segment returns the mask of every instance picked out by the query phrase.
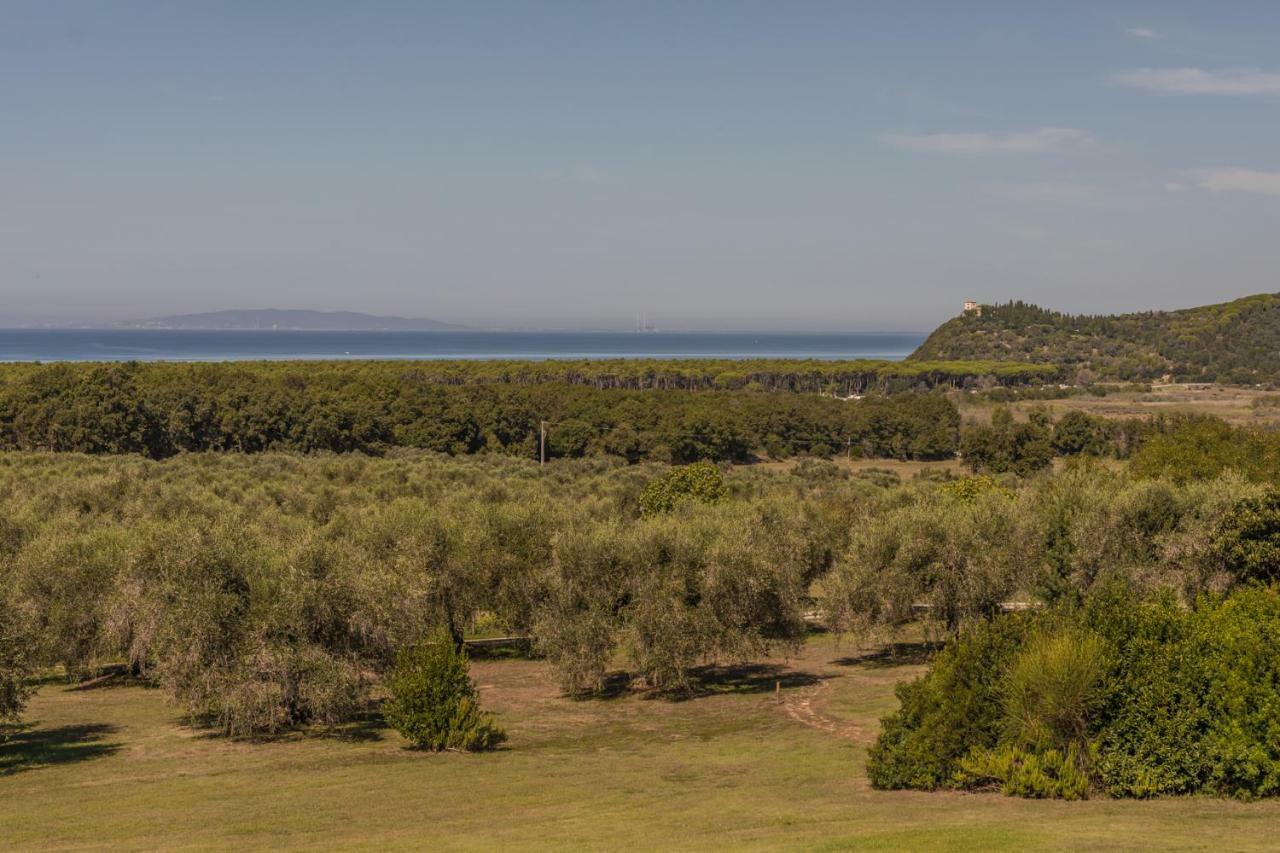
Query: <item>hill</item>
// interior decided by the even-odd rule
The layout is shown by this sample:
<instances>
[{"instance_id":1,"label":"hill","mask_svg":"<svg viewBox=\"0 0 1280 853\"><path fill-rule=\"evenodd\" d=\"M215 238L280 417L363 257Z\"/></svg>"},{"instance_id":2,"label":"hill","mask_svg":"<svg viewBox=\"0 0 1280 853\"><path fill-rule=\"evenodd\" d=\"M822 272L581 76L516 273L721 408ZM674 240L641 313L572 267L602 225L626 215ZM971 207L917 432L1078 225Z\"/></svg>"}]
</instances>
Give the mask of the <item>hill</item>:
<instances>
[{"instance_id":1,"label":"hill","mask_svg":"<svg viewBox=\"0 0 1280 853\"><path fill-rule=\"evenodd\" d=\"M948 321L934 331L908 359L918 361L961 360L1010 361L1062 365L1067 379L1097 378L1135 380L1168 378L1179 381L1210 381L1237 384L1280 383L1280 294L1260 294L1224 303L1173 311L1158 311L1118 315L1068 315L1021 302L984 306Z\"/></svg>"},{"instance_id":2,"label":"hill","mask_svg":"<svg viewBox=\"0 0 1280 853\"><path fill-rule=\"evenodd\" d=\"M260 309L256 310L233 310L168 316L126 323L125 328L140 328L194 330L390 331L437 331L460 330L464 327L433 320L371 315L354 312L330 312L307 310Z\"/></svg>"}]
</instances>

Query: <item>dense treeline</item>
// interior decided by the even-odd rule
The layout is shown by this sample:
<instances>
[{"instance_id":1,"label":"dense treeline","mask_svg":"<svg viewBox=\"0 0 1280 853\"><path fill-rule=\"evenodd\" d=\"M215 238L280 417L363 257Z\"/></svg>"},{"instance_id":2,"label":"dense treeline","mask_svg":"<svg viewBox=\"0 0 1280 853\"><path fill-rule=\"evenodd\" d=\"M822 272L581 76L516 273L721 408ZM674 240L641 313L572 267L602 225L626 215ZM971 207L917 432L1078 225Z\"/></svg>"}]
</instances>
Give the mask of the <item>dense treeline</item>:
<instances>
[{"instance_id":1,"label":"dense treeline","mask_svg":"<svg viewBox=\"0 0 1280 853\"><path fill-rule=\"evenodd\" d=\"M549 423L547 454L553 457L609 454L633 461L745 460L755 455L846 454L906 458L941 458L955 453L959 420L955 407L940 395L906 393L855 400L744 389L729 391L632 390L548 382L537 384L445 384L407 363L259 364L204 365L120 364L12 366L0 371L0 449L142 454L156 459L191 451L360 451L377 454L393 447L412 447L460 455L485 451L532 457L539 454L540 423Z\"/></svg>"},{"instance_id":2,"label":"dense treeline","mask_svg":"<svg viewBox=\"0 0 1280 853\"><path fill-rule=\"evenodd\" d=\"M814 394L778 394L758 390L708 391L602 389L561 383L453 385L417 382L403 364L325 364L303 369L294 364L239 365L114 364L29 366L10 372L0 390L0 449L101 453L136 453L159 459L183 452L354 451L377 454L395 447L412 447L457 455L487 452L537 458L542 424L546 423L549 458L612 455L631 461L745 461L762 456L781 458L799 455L942 459L957 453L977 472L1028 474L1047 466L1055 455L1087 454L1129 458L1149 436L1167 433L1189 417L1176 415L1116 420L1069 410L1055 425L1044 412L1032 411L1028 421L1017 423L998 406L990 424L968 424L961 433L956 407L940 394L906 393L841 400Z\"/></svg>"},{"instance_id":3,"label":"dense treeline","mask_svg":"<svg viewBox=\"0 0 1280 853\"><path fill-rule=\"evenodd\" d=\"M235 368L267 380L283 375L304 375L308 382L334 392L350 385L380 384L388 381L416 385L533 385L551 383L588 386L599 389L658 390L759 390L849 395L873 393L886 394L915 390L1019 386L1055 380L1059 372L1046 364L1017 364L1001 358L982 362L791 359L618 359L588 360L473 360L269 362L240 362ZM147 371L187 376L200 383L209 370L226 369L219 366L149 363ZM7 384L40 369L36 364L0 364L0 385Z\"/></svg>"},{"instance_id":4,"label":"dense treeline","mask_svg":"<svg viewBox=\"0 0 1280 853\"><path fill-rule=\"evenodd\" d=\"M1152 380L1168 375L1179 381L1211 381L1240 384L1280 382L1280 294L1262 294L1225 303L1169 312L1149 312L1110 316L1068 315L1020 302L983 306L980 312L971 312L942 324L909 359L925 362L950 359L1001 360L1059 365L1072 381L1088 382L1093 378Z\"/></svg>"}]
</instances>

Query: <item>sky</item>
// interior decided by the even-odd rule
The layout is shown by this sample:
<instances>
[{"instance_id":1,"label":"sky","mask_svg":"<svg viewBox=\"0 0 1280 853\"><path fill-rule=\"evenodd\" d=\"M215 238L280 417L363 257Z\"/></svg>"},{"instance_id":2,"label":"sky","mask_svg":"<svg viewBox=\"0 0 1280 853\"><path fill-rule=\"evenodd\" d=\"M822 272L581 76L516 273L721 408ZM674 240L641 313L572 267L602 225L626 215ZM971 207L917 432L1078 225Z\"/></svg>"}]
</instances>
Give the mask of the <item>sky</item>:
<instances>
[{"instance_id":1,"label":"sky","mask_svg":"<svg viewBox=\"0 0 1280 853\"><path fill-rule=\"evenodd\" d=\"M659 329L928 330L972 298L985 303L1022 299L1065 311L1094 313L1187 307L1280 288L1280 3L774 2L349 2L0 0L0 325L115 321L184 312L266 307L364 311L499 328L632 328L640 311Z\"/></svg>"}]
</instances>

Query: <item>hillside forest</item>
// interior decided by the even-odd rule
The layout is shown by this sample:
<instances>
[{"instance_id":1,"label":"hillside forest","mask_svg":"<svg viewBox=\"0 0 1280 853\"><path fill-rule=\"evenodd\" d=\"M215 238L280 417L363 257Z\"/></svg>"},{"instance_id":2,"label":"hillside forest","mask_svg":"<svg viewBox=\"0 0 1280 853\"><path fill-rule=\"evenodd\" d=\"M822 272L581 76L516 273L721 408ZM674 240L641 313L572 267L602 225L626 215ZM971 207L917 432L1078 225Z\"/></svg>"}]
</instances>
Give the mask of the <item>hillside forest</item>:
<instances>
[{"instance_id":1,"label":"hillside forest","mask_svg":"<svg viewBox=\"0 0 1280 853\"><path fill-rule=\"evenodd\" d=\"M981 307L948 321L934 331L907 360L923 363L936 360L965 359L1058 365L1062 370L1063 382L1084 383L1100 380L1160 380L1272 385L1280 381L1280 294L1259 294L1230 302L1168 312L1155 311L1118 315L1069 315L1017 301Z\"/></svg>"}]
</instances>

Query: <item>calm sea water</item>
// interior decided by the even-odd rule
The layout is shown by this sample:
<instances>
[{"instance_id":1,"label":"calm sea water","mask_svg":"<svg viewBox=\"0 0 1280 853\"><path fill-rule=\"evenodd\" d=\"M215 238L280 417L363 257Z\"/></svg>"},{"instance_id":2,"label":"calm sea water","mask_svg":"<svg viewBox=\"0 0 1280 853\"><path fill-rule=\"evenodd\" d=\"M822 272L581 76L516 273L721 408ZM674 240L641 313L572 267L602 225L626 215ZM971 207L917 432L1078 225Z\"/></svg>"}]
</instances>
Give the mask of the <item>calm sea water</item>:
<instances>
[{"instance_id":1,"label":"calm sea water","mask_svg":"<svg viewBox=\"0 0 1280 853\"><path fill-rule=\"evenodd\" d=\"M211 361L311 359L477 359L732 358L902 359L922 342L923 335L892 333L841 334L664 332L658 333L601 332L357 332L114 330L19 330L0 330L0 361Z\"/></svg>"}]
</instances>

